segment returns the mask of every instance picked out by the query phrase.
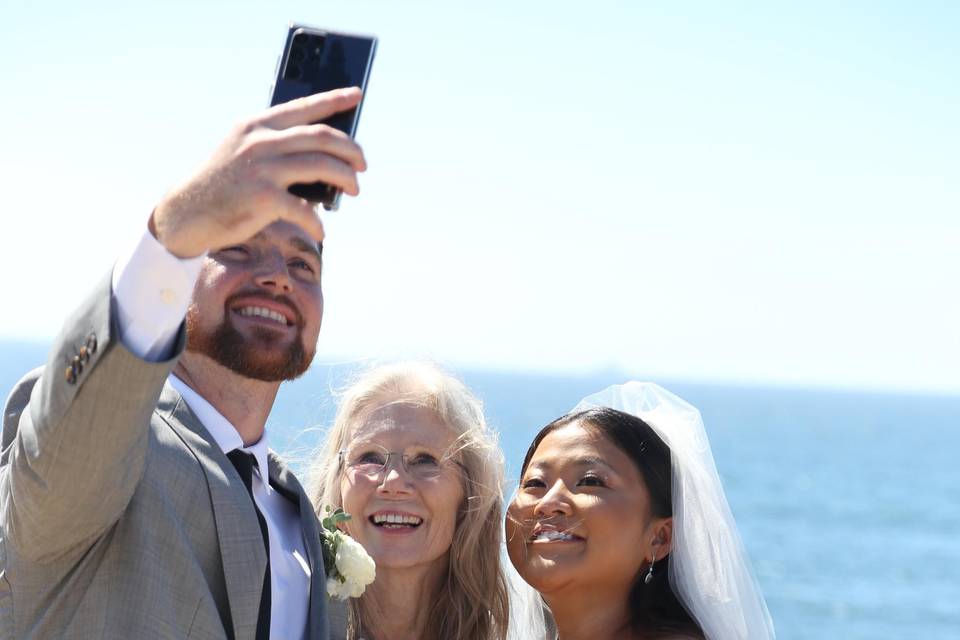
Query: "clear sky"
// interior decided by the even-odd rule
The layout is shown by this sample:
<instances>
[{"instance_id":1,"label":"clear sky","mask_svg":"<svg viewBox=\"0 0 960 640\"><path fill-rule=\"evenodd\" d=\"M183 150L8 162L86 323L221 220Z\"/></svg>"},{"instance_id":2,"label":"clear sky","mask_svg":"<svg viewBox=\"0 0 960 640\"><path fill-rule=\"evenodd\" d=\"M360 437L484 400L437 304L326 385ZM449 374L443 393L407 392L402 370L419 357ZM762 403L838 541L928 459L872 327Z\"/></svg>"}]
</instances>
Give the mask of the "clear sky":
<instances>
[{"instance_id":1,"label":"clear sky","mask_svg":"<svg viewBox=\"0 0 960 640\"><path fill-rule=\"evenodd\" d=\"M326 215L325 286L328 300L319 358L423 356L453 364L562 372L612 366L651 377L960 391L960 81L960 2L667 3L488 0L482 3L345 0L334 2L34 2L3 0L0 10L0 176L5 300L0 337L48 339L125 246L137 238L156 199L201 162L236 120L263 108L288 21L376 34L381 40L358 135L370 161L359 198Z\"/></svg>"}]
</instances>

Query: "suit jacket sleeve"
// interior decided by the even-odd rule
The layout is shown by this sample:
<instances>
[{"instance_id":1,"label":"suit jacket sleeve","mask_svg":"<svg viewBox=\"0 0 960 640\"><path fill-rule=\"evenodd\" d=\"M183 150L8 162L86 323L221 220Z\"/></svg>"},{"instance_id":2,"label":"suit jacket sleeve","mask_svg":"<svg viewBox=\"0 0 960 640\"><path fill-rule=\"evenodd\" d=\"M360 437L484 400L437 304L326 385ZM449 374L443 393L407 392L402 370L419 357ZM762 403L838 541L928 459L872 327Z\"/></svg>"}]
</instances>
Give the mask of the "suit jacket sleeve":
<instances>
[{"instance_id":1,"label":"suit jacket sleeve","mask_svg":"<svg viewBox=\"0 0 960 640\"><path fill-rule=\"evenodd\" d=\"M24 557L40 562L83 550L119 519L134 493L144 469L151 416L164 383L183 348L184 333L181 328L173 357L163 362L146 362L133 354L118 340L110 279L106 278L65 324L52 349L46 366L27 375L15 387L4 410L3 451L0 460L0 532L5 542Z\"/></svg>"}]
</instances>

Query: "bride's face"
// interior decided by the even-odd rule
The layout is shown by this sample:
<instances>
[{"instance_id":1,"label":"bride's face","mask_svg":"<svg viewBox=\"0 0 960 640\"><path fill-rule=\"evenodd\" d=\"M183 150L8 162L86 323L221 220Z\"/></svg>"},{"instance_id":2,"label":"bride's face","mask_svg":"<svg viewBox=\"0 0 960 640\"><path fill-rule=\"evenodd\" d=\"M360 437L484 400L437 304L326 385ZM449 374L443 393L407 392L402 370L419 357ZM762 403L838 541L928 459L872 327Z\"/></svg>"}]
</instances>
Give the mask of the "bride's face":
<instances>
[{"instance_id":1,"label":"bride's face","mask_svg":"<svg viewBox=\"0 0 960 640\"><path fill-rule=\"evenodd\" d=\"M509 506L506 523L509 556L520 575L534 588L545 594L568 587L610 589L628 591L639 573L649 565L652 542L667 519L652 517L650 495L639 471L629 456L603 436L574 422L550 433L541 441L523 474L516 497Z\"/></svg>"}]
</instances>

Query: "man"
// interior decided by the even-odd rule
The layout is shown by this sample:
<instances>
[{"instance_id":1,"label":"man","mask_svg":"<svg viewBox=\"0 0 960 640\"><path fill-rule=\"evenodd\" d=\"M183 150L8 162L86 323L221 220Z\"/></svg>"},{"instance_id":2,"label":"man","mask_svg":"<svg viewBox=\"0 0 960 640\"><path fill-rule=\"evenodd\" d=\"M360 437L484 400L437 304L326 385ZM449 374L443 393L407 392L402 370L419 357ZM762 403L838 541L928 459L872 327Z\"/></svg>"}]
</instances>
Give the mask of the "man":
<instances>
[{"instance_id":1,"label":"man","mask_svg":"<svg viewBox=\"0 0 960 640\"><path fill-rule=\"evenodd\" d=\"M264 425L281 382L305 372L314 354L323 308L320 274L323 227L312 205L286 191L291 183L323 181L357 195L357 173L366 169L362 150L345 134L315 122L359 104L359 89L332 91L276 106L237 126L202 169L158 203L141 242L67 322L44 367L22 378L11 394L4 412L0 489L0 638L236 638L327 639L325 576L317 520L300 484L267 447Z\"/></svg>"}]
</instances>

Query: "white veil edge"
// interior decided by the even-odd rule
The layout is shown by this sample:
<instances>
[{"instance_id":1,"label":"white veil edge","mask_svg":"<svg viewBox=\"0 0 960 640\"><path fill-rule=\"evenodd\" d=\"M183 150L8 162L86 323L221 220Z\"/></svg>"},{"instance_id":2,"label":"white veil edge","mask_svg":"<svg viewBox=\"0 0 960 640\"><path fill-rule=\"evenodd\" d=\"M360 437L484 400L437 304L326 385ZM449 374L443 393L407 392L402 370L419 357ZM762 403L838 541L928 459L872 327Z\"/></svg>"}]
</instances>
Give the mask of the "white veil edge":
<instances>
[{"instance_id":1,"label":"white veil edge","mask_svg":"<svg viewBox=\"0 0 960 640\"><path fill-rule=\"evenodd\" d=\"M525 582L517 572L508 556L506 545L501 544L500 561L503 567L508 589L510 615L507 633L507 640L538 640L547 638L547 627L543 600L538 592Z\"/></svg>"},{"instance_id":2,"label":"white veil edge","mask_svg":"<svg viewBox=\"0 0 960 640\"><path fill-rule=\"evenodd\" d=\"M573 410L577 411L597 407L608 407L636 416L650 426L671 450L674 533L669 580L678 598L700 626L708 640L763 640L775 638L774 627L724 493L699 411L684 400L653 383L631 381L621 385L615 385L584 398Z\"/></svg>"}]
</instances>

